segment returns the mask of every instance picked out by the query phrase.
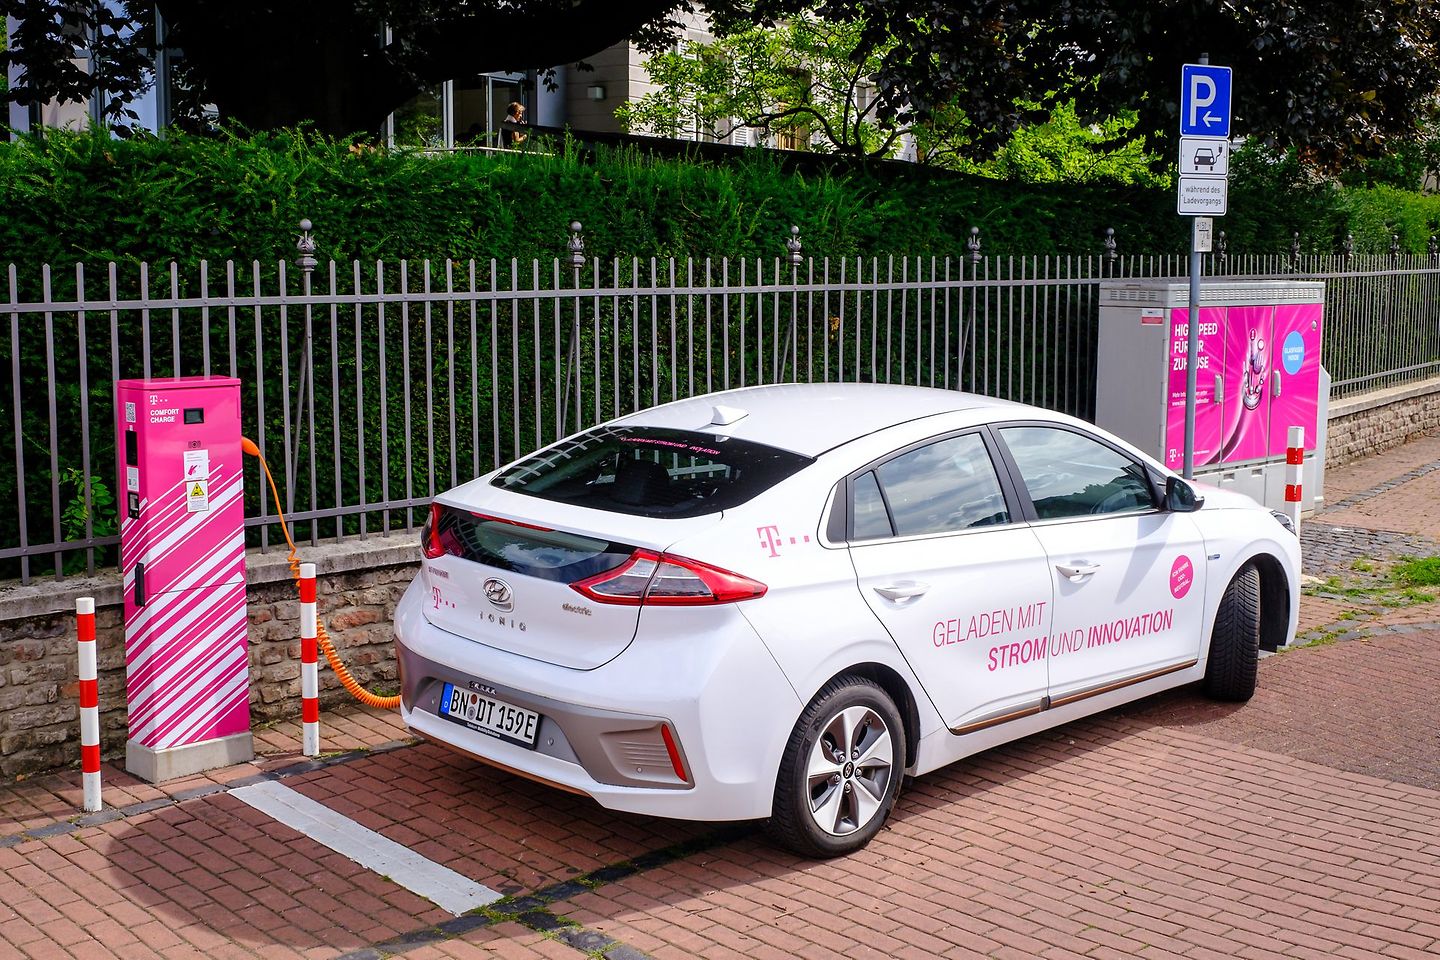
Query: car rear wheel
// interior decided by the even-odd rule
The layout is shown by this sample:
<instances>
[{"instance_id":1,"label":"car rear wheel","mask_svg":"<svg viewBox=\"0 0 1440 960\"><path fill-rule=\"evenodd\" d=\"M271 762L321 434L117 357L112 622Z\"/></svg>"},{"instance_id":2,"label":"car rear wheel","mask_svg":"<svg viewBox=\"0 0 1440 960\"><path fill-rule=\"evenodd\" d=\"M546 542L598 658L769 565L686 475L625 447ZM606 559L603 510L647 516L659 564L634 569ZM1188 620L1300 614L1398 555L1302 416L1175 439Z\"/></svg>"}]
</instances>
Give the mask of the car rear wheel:
<instances>
[{"instance_id":1,"label":"car rear wheel","mask_svg":"<svg viewBox=\"0 0 1440 960\"><path fill-rule=\"evenodd\" d=\"M856 676L841 676L825 685L802 714L788 742L778 774L769 832L779 843L804 856L833 857L859 850L881 829L896 801L904 768L904 732L899 713L889 695L875 683Z\"/></svg>"},{"instance_id":2,"label":"car rear wheel","mask_svg":"<svg viewBox=\"0 0 1440 960\"><path fill-rule=\"evenodd\" d=\"M1255 565L1247 564L1236 575L1227 587L1218 609L1212 635L1204 682L1205 692L1214 699L1241 702L1251 699L1257 685L1258 659L1260 631L1260 575Z\"/></svg>"}]
</instances>

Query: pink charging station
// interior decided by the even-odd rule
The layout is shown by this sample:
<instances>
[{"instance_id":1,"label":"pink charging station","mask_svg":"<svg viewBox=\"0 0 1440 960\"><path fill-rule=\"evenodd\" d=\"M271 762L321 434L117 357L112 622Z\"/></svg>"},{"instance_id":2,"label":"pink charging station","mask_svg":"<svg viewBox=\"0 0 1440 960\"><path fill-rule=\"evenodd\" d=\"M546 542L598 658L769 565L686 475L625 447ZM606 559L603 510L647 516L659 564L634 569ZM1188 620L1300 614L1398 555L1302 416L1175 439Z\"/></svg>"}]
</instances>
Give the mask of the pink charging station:
<instances>
[{"instance_id":1,"label":"pink charging station","mask_svg":"<svg viewBox=\"0 0 1440 960\"><path fill-rule=\"evenodd\" d=\"M1330 380L1321 363L1325 284L1313 281L1234 281L1215 279L1201 282L1199 302L1194 466L1196 480L1241 492L1277 510L1285 507L1287 428L1298 425L1304 429L1303 508L1309 512L1323 503L1323 459ZM1101 284L1097 371L1096 424L1125 438L1179 473L1183 464L1188 325L1190 321L1189 287L1186 280L1110 280Z\"/></svg>"},{"instance_id":2,"label":"pink charging station","mask_svg":"<svg viewBox=\"0 0 1440 960\"><path fill-rule=\"evenodd\" d=\"M226 376L117 380L117 451L121 505L121 565L124 600L126 679L128 710L127 771L148 781L158 782L254 758L250 727L240 403L240 381Z\"/></svg>"}]
</instances>

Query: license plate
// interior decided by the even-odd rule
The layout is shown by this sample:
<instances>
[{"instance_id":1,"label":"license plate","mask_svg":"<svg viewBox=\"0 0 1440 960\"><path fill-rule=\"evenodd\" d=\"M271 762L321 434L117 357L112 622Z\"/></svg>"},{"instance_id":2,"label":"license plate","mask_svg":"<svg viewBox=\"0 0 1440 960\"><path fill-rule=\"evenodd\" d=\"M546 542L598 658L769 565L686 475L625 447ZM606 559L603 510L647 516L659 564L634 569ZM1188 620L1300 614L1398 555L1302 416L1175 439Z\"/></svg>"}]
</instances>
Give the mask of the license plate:
<instances>
[{"instance_id":1,"label":"license plate","mask_svg":"<svg viewBox=\"0 0 1440 960\"><path fill-rule=\"evenodd\" d=\"M444 683L438 712L440 716L473 729L529 747L534 747L540 714L472 691L459 688L449 683Z\"/></svg>"}]
</instances>

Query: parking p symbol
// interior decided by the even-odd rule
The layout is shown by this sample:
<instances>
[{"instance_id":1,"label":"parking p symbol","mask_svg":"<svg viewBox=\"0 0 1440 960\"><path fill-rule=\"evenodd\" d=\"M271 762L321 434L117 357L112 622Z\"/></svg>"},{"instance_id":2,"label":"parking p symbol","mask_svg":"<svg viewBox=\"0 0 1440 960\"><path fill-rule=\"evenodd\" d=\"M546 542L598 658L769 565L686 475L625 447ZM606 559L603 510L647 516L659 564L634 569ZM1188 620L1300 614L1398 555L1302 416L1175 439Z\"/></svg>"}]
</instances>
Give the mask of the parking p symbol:
<instances>
[{"instance_id":1,"label":"parking p symbol","mask_svg":"<svg viewBox=\"0 0 1440 960\"><path fill-rule=\"evenodd\" d=\"M1201 124L1200 117L1200 111L1214 104L1216 96L1216 87L1214 81L1208 76L1199 73L1190 75L1191 88L1189 98L1189 125L1193 127Z\"/></svg>"}]
</instances>

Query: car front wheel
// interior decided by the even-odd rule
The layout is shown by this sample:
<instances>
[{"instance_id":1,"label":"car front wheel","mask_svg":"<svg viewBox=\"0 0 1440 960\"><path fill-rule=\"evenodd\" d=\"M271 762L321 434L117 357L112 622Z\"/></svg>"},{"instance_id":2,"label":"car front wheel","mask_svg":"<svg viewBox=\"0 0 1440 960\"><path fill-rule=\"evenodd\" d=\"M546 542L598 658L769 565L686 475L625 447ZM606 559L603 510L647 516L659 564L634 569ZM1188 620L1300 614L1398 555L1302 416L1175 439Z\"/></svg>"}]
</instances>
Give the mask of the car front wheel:
<instances>
[{"instance_id":1,"label":"car front wheel","mask_svg":"<svg viewBox=\"0 0 1440 960\"><path fill-rule=\"evenodd\" d=\"M788 742L778 774L769 832L779 843L802 855L823 858L847 854L863 847L882 828L895 803L904 769L904 732L898 710L887 693L874 682L855 676L840 676L824 686L802 714Z\"/></svg>"},{"instance_id":2,"label":"car front wheel","mask_svg":"<svg viewBox=\"0 0 1440 960\"><path fill-rule=\"evenodd\" d=\"M1247 564L1236 575L1227 587L1218 609L1212 635L1204 680L1204 690L1210 696L1218 700L1239 702L1248 701L1256 691L1260 629L1260 596L1261 588L1259 570L1252 564Z\"/></svg>"}]
</instances>

